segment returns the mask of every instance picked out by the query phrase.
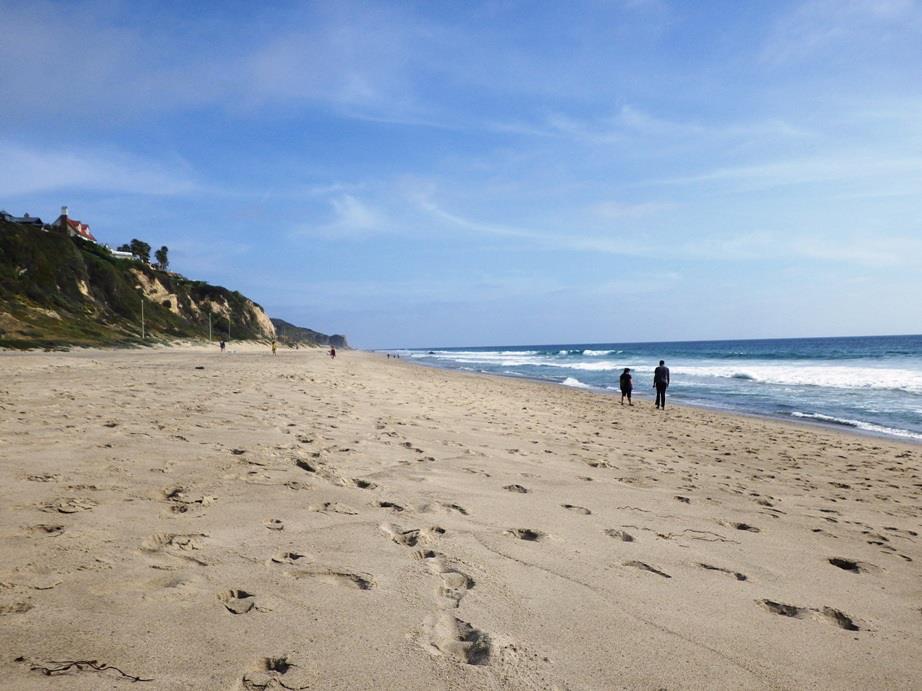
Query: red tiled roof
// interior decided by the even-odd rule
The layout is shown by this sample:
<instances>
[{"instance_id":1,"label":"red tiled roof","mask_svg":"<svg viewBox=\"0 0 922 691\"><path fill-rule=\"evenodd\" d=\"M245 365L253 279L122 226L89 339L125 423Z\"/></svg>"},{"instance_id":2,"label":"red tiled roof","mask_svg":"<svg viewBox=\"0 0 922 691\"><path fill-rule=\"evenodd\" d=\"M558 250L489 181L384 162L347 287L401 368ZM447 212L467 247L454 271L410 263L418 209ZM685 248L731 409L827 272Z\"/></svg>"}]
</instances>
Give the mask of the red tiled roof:
<instances>
[{"instance_id":1,"label":"red tiled roof","mask_svg":"<svg viewBox=\"0 0 922 691\"><path fill-rule=\"evenodd\" d=\"M90 231L90 227L87 225L73 219L67 218L67 224L74 232L85 239L95 242L97 241Z\"/></svg>"}]
</instances>

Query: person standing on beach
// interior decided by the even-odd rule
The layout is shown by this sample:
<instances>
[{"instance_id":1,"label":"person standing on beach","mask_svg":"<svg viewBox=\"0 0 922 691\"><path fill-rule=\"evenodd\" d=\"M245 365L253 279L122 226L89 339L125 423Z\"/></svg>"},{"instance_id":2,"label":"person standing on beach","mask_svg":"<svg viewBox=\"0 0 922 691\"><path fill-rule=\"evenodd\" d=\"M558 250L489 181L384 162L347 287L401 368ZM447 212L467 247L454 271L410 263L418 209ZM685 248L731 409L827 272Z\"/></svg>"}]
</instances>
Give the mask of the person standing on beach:
<instances>
[{"instance_id":1,"label":"person standing on beach","mask_svg":"<svg viewBox=\"0 0 922 691\"><path fill-rule=\"evenodd\" d=\"M221 353L225 352L225 349L226 345L224 340L221 340L219 346L220 344L220 351Z\"/></svg>"},{"instance_id":2,"label":"person standing on beach","mask_svg":"<svg viewBox=\"0 0 922 691\"><path fill-rule=\"evenodd\" d=\"M659 366L655 368L653 386L656 390L656 409L665 409L666 391L670 382L670 373L663 360L659 360Z\"/></svg>"},{"instance_id":3,"label":"person standing on beach","mask_svg":"<svg viewBox=\"0 0 922 691\"><path fill-rule=\"evenodd\" d=\"M335 359L336 355L336 352L335 347L331 347L329 354L331 358L331 359Z\"/></svg>"},{"instance_id":4,"label":"person standing on beach","mask_svg":"<svg viewBox=\"0 0 922 691\"><path fill-rule=\"evenodd\" d=\"M275 340L273 340L271 344L271 348L273 356L277 355L276 354L277 348L277 344Z\"/></svg>"},{"instance_id":5,"label":"person standing on beach","mask_svg":"<svg viewBox=\"0 0 922 691\"><path fill-rule=\"evenodd\" d=\"M619 382L621 393L621 403L622 407L626 396L630 406L632 406L631 397L633 388L631 370L628 368L624 368L623 373L620 375Z\"/></svg>"}]
</instances>

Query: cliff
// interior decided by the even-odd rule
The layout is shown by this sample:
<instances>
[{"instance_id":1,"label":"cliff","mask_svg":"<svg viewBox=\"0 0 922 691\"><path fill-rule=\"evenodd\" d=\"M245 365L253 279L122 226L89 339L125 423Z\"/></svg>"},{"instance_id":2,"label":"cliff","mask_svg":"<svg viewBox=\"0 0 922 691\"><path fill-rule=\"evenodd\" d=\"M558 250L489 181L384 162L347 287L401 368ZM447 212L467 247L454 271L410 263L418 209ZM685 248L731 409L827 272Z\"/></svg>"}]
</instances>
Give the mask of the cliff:
<instances>
[{"instance_id":1,"label":"cliff","mask_svg":"<svg viewBox=\"0 0 922 691\"><path fill-rule=\"evenodd\" d=\"M310 329L296 326L280 319L272 318L271 321L275 329L279 341L288 344L304 344L312 346L333 346L337 348L349 348L344 335L328 335L314 331Z\"/></svg>"},{"instance_id":2,"label":"cliff","mask_svg":"<svg viewBox=\"0 0 922 691\"><path fill-rule=\"evenodd\" d=\"M0 220L0 347L53 347L67 345L127 345L141 342L140 331L142 304L147 341L165 341L182 338L207 339L210 314L215 340L228 337L228 317L231 339L269 339L275 337L275 327L259 305L237 292L155 269L138 261L115 258L102 246L54 231L48 231Z\"/></svg>"}]
</instances>

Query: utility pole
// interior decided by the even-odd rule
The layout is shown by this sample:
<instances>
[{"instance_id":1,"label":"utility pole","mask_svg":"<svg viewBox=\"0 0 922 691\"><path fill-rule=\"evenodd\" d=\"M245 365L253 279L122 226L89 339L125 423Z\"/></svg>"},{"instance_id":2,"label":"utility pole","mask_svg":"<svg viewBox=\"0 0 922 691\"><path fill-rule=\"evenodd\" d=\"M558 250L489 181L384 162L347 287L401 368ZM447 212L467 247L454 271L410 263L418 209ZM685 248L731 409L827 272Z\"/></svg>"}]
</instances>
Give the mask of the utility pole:
<instances>
[{"instance_id":1,"label":"utility pole","mask_svg":"<svg viewBox=\"0 0 922 691\"><path fill-rule=\"evenodd\" d=\"M139 284L135 284L135 289L139 291L139 296L141 303L141 341L145 340L145 334L144 311L144 293L143 286Z\"/></svg>"}]
</instances>

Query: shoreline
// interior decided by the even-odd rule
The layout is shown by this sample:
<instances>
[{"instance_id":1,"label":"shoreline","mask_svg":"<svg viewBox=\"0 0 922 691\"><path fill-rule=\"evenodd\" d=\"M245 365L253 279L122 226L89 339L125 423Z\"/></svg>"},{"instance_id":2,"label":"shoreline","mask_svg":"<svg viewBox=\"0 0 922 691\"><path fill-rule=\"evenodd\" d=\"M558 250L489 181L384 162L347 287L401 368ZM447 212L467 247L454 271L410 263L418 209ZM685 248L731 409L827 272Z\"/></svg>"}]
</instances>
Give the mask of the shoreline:
<instances>
[{"instance_id":1,"label":"shoreline","mask_svg":"<svg viewBox=\"0 0 922 691\"><path fill-rule=\"evenodd\" d=\"M321 350L220 352L176 347L162 350L0 355L5 377L0 386L0 629L0 674L14 688L47 689L42 669L56 660L95 660L166 689L294 687L444 689L489 688L910 688L922 681L917 565L922 559L922 455L915 445L676 405L662 415L644 400L622 409L593 392L542 382L423 367L360 351L345 351L333 361ZM89 690L126 680L88 667L66 671L68 688Z\"/></svg>"},{"instance_id":2,"label":"shoreline","mask_svg":"<svg viewBox=\"0 0 922 691\"><path fill-rule=\"evenodd\" d=\"M841 432L852 435L906 443L915 446L922 446L922 436L908 430L897 430L904 434L882 432L864 429L855 425L777 414L718 407L702 403L692 403L685 401L675 402L674 396L670 396L669 404L704 410L717 414L736 415L748 418L771 420L784 424ZM512 375L466 369L447 367L432 363L415 361L407 357L406 362L413 365L447 371L506 379L514 381L531 381L574 390L591 392L599 395L616 397L621 393L617 390L602 388L590 385L572 386L563 383L526 375ZM642 394L641 399L654 399L650 394ZM359 351L377 355L380 351Z\"/></svg>"}]
</instances>

